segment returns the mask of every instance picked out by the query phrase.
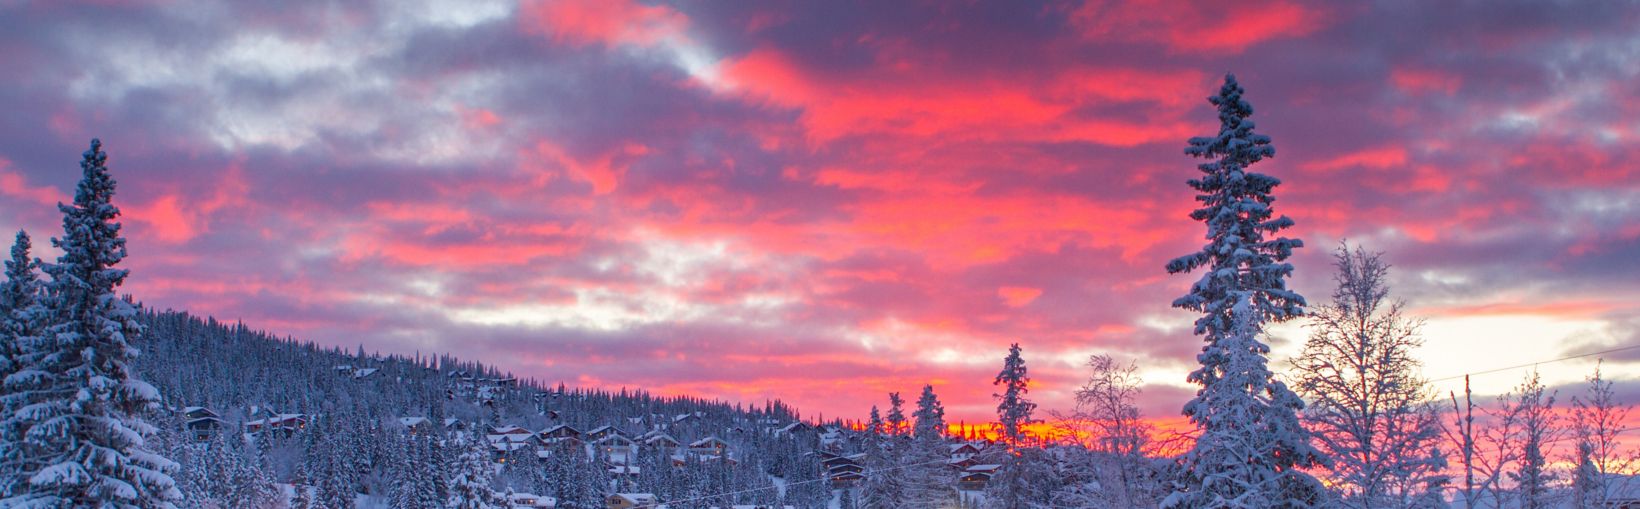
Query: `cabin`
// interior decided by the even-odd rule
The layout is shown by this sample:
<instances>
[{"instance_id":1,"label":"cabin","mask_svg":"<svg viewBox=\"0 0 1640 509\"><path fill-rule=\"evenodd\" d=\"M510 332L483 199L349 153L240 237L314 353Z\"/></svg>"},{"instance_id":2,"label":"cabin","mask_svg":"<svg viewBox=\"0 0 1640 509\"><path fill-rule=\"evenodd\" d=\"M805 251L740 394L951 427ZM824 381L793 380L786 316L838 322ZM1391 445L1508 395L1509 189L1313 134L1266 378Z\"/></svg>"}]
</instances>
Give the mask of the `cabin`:
<instances>
[{"instance_id":1,"label":"cabin","mask_svg":"<svg viewBox=\"0 0 1640 509\"><path fill-rule=\"evenodd\" d=\"M492 426L486 436L487 439L492 442L500 440L519 441L515 438L508 438L521 435L526 437L534 435L529 430L513 425L505 425L501 426Z\"/></svg>"},{"instance_id":2,"label":"cabin","mask_svg":"<svg viewBox=\"0 0 1640 509\"><path fill-rule=\"evenodd\" d=\"M616 434L607 436L592 443L613 457L619 455L624 457L634 451L636 444L634 441L622 435Z\"/></svg>"},{"instance_id":3,"label":"cabin","mask_svg":"<svg viewBox=\"0 0 1640 509\"><path fill-rule=\"evenodd\" d=\"M606 498L606 509L625 509L648 508L652 509L660 507L660 501L655 495L648 493L615 493Z\"/></svg>"},{"instance_id":4,"label":"cabin","mask_svg":"<svg viewBox=\"0 0 1640 509\"><path fill-rule=\"evenodd\" d=\"M690 451L696 453L722 455L729 445L726 442L714 436L708 436L708 437L698 440L689 444Z\"/></svg>"},{"instance_id":5,"label":"cabin","mask_svg":"<svg viewBox=\"0 0 1640 509\"><path fill-rule=\"evenodd\" d=\"M971 491L983 490L991 479L1001 467L1001 465L995 464L985 464L981 465L974 465L963 470L958 482L958 488L962 490Z\"/></svg>"},{"instance_id":6,"label":"cabin","mask_svg":"<svg viewBox=\"0 0 1640 509\"><path fill-rule=\"evenodd\" d=\"M581 432L570 426L560 424L544 429L536 434L543 444L553 444L566 441L575 442L579 442L582 436Z\"/></svg>"},{"instance_id":7,"label":"cabin","mask_svg":"<svg viewBox=\"0 0 1640 509\"><path fill-rule=\"evenodd\" d=\"M650 447L665 450L671 450L676 449L681 445L679 441L667 434L658 432L654 432L645 436L642 442L645 447Z\"/></svg>"},{"instance_id":8,"label":"cabin","mask_svg":"<svg viewBox=\"0 0 1640 509\"><path fill-rule=\"evenodd\" d=\"M603 425L586 432L585 439L591 441L597 441L612 435L625 435L618 429L609 425Z\"/></svg>"},{"instance_id":9,"label":"cabin","mask_svg":"<svg viewBox=\"0 0 1640 509\"><path fill-rule=\"evenodd\" d=\"M467 427L466 423L460 419L451 417L452 418L445 418L443 422L443 426L446 430L455 431L465 431Z\"/></svg>"},{"instance_id":10,"label":"cabin","mask_svg":"<svg viewBox=\"0 0 1640 509\"><path fill-rule=\"evenodd\" d=\"M278 414L271 417L245 422L245 429L247 433L256 434L269 433L273 436L282 437L287 437L305 428L308 421L304 414Z\"/></svg>"},{"instance_id":11,"label":"cabin","mask_svg":"<svg viewBox=\"0 0 1640 509\"><path fill-rule=\"evenodd\" d=\"M635 480L641 474L641 467L626 465L614 465L607 468L611 478L629 480Z\"/></svg>"},{"instance_id":12,"label":"cabin","mask_svg":"<svg viewBox=\"0 0 1640 509\"><path fill-rule=\"evenodd\" d=\"M675 426L691 423L695 423L699 421L699 416L695 413L677 414L671 418L671 424Z\"/></svg>"},{"instance_id":13,"label":"cabin","mask_svg":"<svg viewBox=\"0 0 1640 509\"><path fill-rule=\"evenodd\" d=\"M813 428L802 422L794 422L781 427L776 432L777 435L790 435L802 432L811 431Z\"/></svg>"},{"instance_id":14,"label":"cabin","mask_svg":"<svg viewBox=\"0 0 1640 509\"><path fill-rule=\"evenodd\" d=\"M396 420L400 426L407 430L410 435L419 435L433 433L436 429L434 424L428 418L422 417L401 417Z\"/></svg>"},{"instance_id":15,"label":"cabin","mask_svg":"<svg viewBox=\"0 0 1640 509\"><path fill-rule=\"evenodd\" d=\"M822 456L822 463L834 488L848 488L858 485L863 479L865 470L862 463L865 457L864 453L845 456L837 455Z\"/></svg>"},{"instance_id":16,"label":"cabin","mask_svg":"<svg viewBox=\"0 0 1640 509\"><path fill-rule=\"evenodd\" d=\"M215 412L203 407L191 406L183 409L182 414L184 422L184 428L187 434L196 440L208 440L216 435L222 427L223 422Z\"/></svg>"},{"instance_id":17,"label":"cabin","mask_svg":"<svg viewBox=\"0 0 1640 509\"><path fill-rule=\"evenodd\" d=\"M380 370L376 368L365 368L355 370L352 375L354 379L364 379L373 376Z\"/></svg>"},{"instance_id":18,"label":"cabin","mask_svg":"<svg viewBox=\"0 0 1640 509\"><path fill-rule=\"evenodd\" d=\"M512 493L508 502L512 509L526 509L556 508L557 506L555 498L548 496L542 496L526 493Z\"/></svg>"}]
</instances>

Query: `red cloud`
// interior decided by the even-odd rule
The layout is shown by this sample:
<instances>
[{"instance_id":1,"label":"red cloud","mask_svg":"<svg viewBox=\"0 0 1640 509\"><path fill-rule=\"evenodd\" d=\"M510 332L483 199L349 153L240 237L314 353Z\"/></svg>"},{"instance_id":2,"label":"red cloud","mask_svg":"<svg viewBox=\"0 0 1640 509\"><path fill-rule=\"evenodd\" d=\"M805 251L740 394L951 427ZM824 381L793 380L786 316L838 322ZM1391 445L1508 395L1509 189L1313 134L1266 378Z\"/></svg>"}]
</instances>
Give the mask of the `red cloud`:
<instances>
[{"instance_id":1,"label":"red cloud","mask_svg":"<svg viewBox=\"0 0 1640 509\"><path fill-rule=\"evenodd\" d=\"M1215 2L1112 1L1093 0L1085 3L1071 15L1072 22L1088 38L1126 40L1162 43L1174 51L1197 53L1239 53L1252 46L1273 39L1304 36L1323 27L1329 17L1318 8L1281 0L1272 1L1227 3Z\"/></svg>"},{"instance_id":2,"label":"red cloud","mask_svg":"<svg viewBox=\"0 0 1640 509\"><path fill-rule=\"evenodd\" d=\"M556 41L578 45L593 44L618 45L626 44L648 46L656 44L670 37L681 37L688 24L688 17L670 7L640 4L630 0L530 0L523 3L519 17L526 32L547 35Z\"/></svg>"},{"instance_id":3,"label":"red cloud","mask_svg":"<svg viewBox=\"0 0 1640 509\"><path fill-rule=\"evenodd\" d=\"M1455 94L1462 85L1462 77L1458 75L1429 69L1397 68L1391 71L1390 80L1397 88L1409 94L1418 95L1433 92L1438 92L1449 96Z\"/></svg>"}]
</instances>

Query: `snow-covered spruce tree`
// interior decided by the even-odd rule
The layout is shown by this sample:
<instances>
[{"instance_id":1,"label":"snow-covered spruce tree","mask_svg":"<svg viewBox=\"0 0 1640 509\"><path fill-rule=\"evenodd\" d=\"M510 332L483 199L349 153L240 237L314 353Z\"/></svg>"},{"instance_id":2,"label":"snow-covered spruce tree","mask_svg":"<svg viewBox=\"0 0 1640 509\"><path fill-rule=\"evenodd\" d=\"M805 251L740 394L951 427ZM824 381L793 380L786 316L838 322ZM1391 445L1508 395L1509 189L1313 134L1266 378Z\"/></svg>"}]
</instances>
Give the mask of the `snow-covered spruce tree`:
<instances>
[{"instance_id":1,"label":"snow-covered spruce tree","mask_svg":"<svg viewBox=\"0 0 1640 509\"><path fill-rule=\"evenodd\" d=\"M905 494L903 474L897 470L901 464L900 459L905 447L902 439L895 435L886 433L887 427L879 417L874 405L869 423L863 443L866 473L860 491L860 505L864 507L899 507L904 504ZM891 399L898 400L897 393L891 393Z\"/></svg>"},{"instance_id":2,"label":"snow-covered spruce tree","mask_svg":"<svg viewBox=\"0 0 1640 509\"><path fill-rule=\"evenodd\" d=\"M1021 353L1021 348L1018 343L1013 343L1004 362L1004 366L992 383L1004 388L1003 393L992 395L999 400L998 415L1004 441L1009 444L1017 445L1022 438L1022 426L1031 422L1032 413L1037 405L1024 398L1028 390L1029 376Z\"/></svg>"},{"instance_id":3,"label":"snow-covered spruce tree","mask_svg":"<svg viewBox=\"0 0 1640 509\"><path fill-rule=\"evenodd\" d=\"M22 480L19 475L22 448L11 445L20 443L21 436L19 427L4 424L15 409L7 403L13 400L3 381L22 367L29 358L24 352L38 336L46 317L46 311L41 302L43 286L35 270L40 263L29 255L32 247L31 239L25 231L19 231L11 250L11 259L5 262L6 280L0 283L0 498L7 497Z\"/></svg>"},{"instance_id":4,"label":"snow-covered spruce tree","mask_svg":"<svg viewBox=\"0 0 1640 509\"><path fill-rule=\"evenodd\" d=\"M1015 509L1028 507L1037 502L1046 502L1046 495L1038 493L1041 481L1047 480L1035 467L1046 467L1045 459L1036 454L1026 454L1027 451L1040 451L1033 448L1005 455L1003 469L987 487L988 499L993 507ZM1031 414L1036 405L1025 399L1029 378L1019 344L1011 344L1009 353L1004 360L1004 366L992 383L1005 388L1002 394L993 394L1000 402L997 410L1003 441L1011 447L1019 447L1023 437L1021 426L1031 422Z\"/></svg>"},{"instance_id":5,"label":"snow-covered spruce tree","mask_svg":"<svg viewBox=\"0 0 1640 509\"><path fill-rule=\"evenodd\" d=\"M1202 387L1183 412L1201 431L1185 461L1185 473L1181 488L1164 500L1165 507L1214 508L1312 507L1324 493L1319 482L1301 470L1323 462L1297 417L1304 402L1275 377L1267 366L1269 347L1261 341L1264 323L1288 320L1303 313L1304 297L1288 289L1285 281L1293 267L1285 261L1303 242L1274 235L1293 224L1291 218L1274 216L1271 206L1279 179L1249 171L1250 166L1275 154L1269 137L1254 133L1253 110L1233 76L1227 75L1218 95L1208 99L1217 109L1221 125L1216 136L1190 138L1186 154L1209 160L1197 166L1202 175L1188 181L1201 205L1190 217L1207 225L1207 244L1199 251L1168 262L1168 273L1202 272L1188 294L1173 301L1173 306L1202 313L1194 328L1206 343L1197 358L1202 366L1187 378Z\"/></svg>"},{"instance_id":6,"label":"snow-covered spruce tree","mask_svg":"<svg viewBox=\"0 0 1640 509\"><path fill-rule=\"evenodd\" d=\"M947 428L944 418L944 409L931 385L925 385L917 402L917 407L913 415L915 420L912 438L902 464L905 477L906 503L904 507L915 508L937 508L954 506L958 501L958 495L948 468L944 463L947 458L945 436Z\"/></svg>"},{"instance_id":7,"label":"snow-covered spruce tree","mask_svg":"<svg viewBox=\"0 0 1640 509\"><path fill-rule=\"evenodd\" d=\"M1422 343L1418 331L1421 321L1402 315L1403 302L1389 298L1389 267L1378 254L1341 244L1335 254L1335 288L1331 302L1309 312L1310 336L1299 356L1293 360L1297 390L1309 404L1303 416L1321 451L1332 459L1328 484L1339 496L1338 505L1349 508L1402 508L1411 506L1431 486L1445 485L1445 456L1439 447L1442 432L1430 389L1418 373L1420 364L1414 352Z\"/></svg>"},{"instance_id":8,"label":"snow-covered spruce tree","mask_svg":"<svg viewBox=\"0 0 1640 509\"><path fill-rule=\"evenodd\" d=\"M22 469L27 482L0 504L6 507L172 507L181 496L169 474L178 465L146 448L143 440L155 430L138 416L159 404L158 390L133 376L130 363L139 352L130 344L141 332L135 307L115 293L129 272L115 267L126 255L124 238L120 236L119 209L111 203L115 188L100 141L93 139L81 162L82 174L72 205L58 205L64 216L64 237L52 241L62 252L56 264L47 266L50 318L31 361L5 381L16 409L6 421L22 430Z\"/></svg>"},{"instance_id":9,"label":"snow-covered spruce tree","mask_svg":"<svg viewBox=\"0 0 1640 509\"><path fill-rule=\"evenodd\" d=\"M906 418L903 412L903 400L898 392L889 393L890 405L890 410L886 416L889 435L899 435L905 433L906 423Z\"/></svg>"},{"instance_id":10,"label":"snow-covered spruce tree","mask_svg":"<svg viewBox=\"0 0 1640 509\"><path fill-rule=\"evenodd\" d=\"M505 503L492 488L491 481L494 471L493 463L489 458L488 448L482 440L471 437L457 443L462 450L451 472L454 476L449 482L451 493L446 505L447 509L492 509L504 507Z\"/></svg>"}]
</instances>

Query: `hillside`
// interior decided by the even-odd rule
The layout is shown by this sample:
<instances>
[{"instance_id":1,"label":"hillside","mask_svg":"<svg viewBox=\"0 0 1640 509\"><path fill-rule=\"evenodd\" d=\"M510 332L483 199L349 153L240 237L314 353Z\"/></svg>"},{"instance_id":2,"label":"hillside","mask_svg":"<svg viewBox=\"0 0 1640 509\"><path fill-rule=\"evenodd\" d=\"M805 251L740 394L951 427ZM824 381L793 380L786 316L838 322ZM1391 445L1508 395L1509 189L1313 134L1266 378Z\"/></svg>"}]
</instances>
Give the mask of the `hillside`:
<instances>
[{"instance_id":1,"label":"hillside","mask_svg":"<svg viewBox=\"0 0 1640 509\"><path fill-rule=\"evenodd\" d=\"M685 397L659 397L640 391L610 392L520 380L481 364L446 356L410 358L344 352L183 313L145 311L139 319L148 328L139 344L138 373L163 393L167 408L152 420L161 429L152 445L182 465L177 482L187 496L186 507L280 507L292 484L306 486L318 500L314 507L332 507L347 499L390 507L420 507L406 491L420 470L433 470L429 499L447 499L455 478L464 475L457 457L465 450L485 449L497 493L535 494L562 507L600 507L611 493L653 493L676 508L781 503L799 507L827 507L856 494L849 474L862 471L862 436L834 422L824 428L798 420L796 411L776 400L751 408ZM962 468L977 463L978 448L966 447L954 454ZM948 454L939 458L943 483L955 483L958 470L944 468Z\"/></svg>"}]
</instances>

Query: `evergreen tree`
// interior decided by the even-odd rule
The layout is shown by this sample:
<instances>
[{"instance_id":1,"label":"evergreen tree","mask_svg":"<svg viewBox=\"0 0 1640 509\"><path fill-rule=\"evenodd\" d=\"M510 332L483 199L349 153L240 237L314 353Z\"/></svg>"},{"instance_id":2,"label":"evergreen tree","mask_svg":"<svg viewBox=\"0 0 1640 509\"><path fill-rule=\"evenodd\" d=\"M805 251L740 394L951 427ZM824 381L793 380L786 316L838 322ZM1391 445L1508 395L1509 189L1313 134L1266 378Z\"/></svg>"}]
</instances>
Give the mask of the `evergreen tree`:
<instances>
[{"instance_id":1,"label":"evergreen tree","mask_svg":"<svg viewBox=\"0 0 1640 509\"><path fill-rule=\"evenodd\" d=\"M14 400L3 381L22 367L26 359L25 350L36 340L47 314L41 302L43 287L35 270L40 262L30 257L31 239L25 231L19 231L11 251L11 259L5 262L6 280L0 283L0 444L15 444L21 441L21 430L16 426L6 424L15 409L8 404ZM20 447L0 447L0 497L9 496L24 480L18 476L23 451Z\"/></svg>"},{"instance_id":2,"label":"evergreen tree","mask_svg":"<svg viewBox=\"0 0 1640 509\"><path fill-rule=\"evenodd\" d=\"M1283 321L1303 314L1304 298L1285 286L1293 267L1285 261L1303 242L1273 235L1293 225L1291 218L1273 216L1271 193L1280 180L1248 170L1250 166L1276 153L1269 137L1254 133L1253 110L1233 76L1227 75L1219 94L1208 99L1217 109L1221 125L1216 136L1190 138L1186 154L1210 160L1197 166L1203 175L1188 181L1202 207L1193 211L1190 218L1207 224L1206 243L1200 251L1169 261L1168 273L1203 272L1186 295L1175 300L1172 306L1202 313L1193 330L1207 343L1197 358L1202 366L1187 378L1202 387L1183 411L1201 433L1185 459L1184 487L1164 501L1167 507L1216 508L1310 507L1320 502L1322 486L1301 469L1321 464L1323 457L1310 445L1308 433L1296 417L1305 404L1268 369L1269 347L1260 340L1265 323Z\"/></svg>"},{"instance_id":3,"label":"evergreen tree","mask_svg":"<svg viewBox=\"0 0 1640 509\"><path fill-rule=\"evenodd\" d=\"M480 439L468 439L462 446L461 452L450 472L454 475L449 482L451 494L446 505L447 509L490 509L504 507L505 501L501 500L490 484L493 473L493 464L489 459L488 447Z\"/></svg>"},{"instance_id":4,"label":"evergreen tree","mask_svg":"<svg viewBox=\"0 0 1640 509\"><path fill-rule=\"evenodd\" d=\"M890 405L890 409L886 417L890 435L898 435L905 432L906 419L903 413L903 401L898 392L889 393Z\"/></svg>"},{"instance_id":5,"label":"evergreen tree","mask_svg":"<svg viewBox=\"0 0 1640 509\"><path fill-rule=\"evenodd\" d=\"M931 509L956 505L958 500L952 477L945 463L947 457L945 443L946 424L944 420L944 410L931 385L925 385L917 403L913 435L902 465L906 479L906 507Z\"/></svg>"},{"instance_id":6,"label":"evergreen tree","mask_svg":"<svg viewBox=\"0 0 1640 509\"><path fill-rule=\"evenodd\" d=\"M914 416L916 420L913 438L922 443L934 443L942 441L946 432L946 424L944 420L944 409L933 389L932 385L925 385L919 398Z\"/></svg>"},{"instance_id":7,"label":"evergreen tree","mask_svg":"<svg viewBox=\"0 0 1640 509\"><path fill-rule=\"evenodd\" d=\"M134 377L130 363L138 352L131 344L142 331L134 306L114 293L127 276L127 270L114 268L126 256L125 239L120 236L119 209L111 203L115 188L100 141L93 139L81 162L83 174L72 205L58 205L64 216L64 237L52 241L62 252L56 264L48 266L50 320L38 347L25 359L28 364L5 381L13 410L7 421L22 432L22 473L28 480L0 504L9 507L172 507L181 496L169 474L178 465L145 448L144 439L155 431L137 415L157 407L161 396L154 387Z\"/></svg>"},{"instance_id":8,"label":"evergreen tree","mask_svg":"<svg viewBox=\"0 0 1640 509\"><path fill-rule=\"evenodd\" d=\"M1004 393L992 395L1000 400L998 408L999 421L1006 443L1018 445L1022 437L1021 426L1031 422L1031 415L1037 405L1025 399L1030 379L1018 343L1011 345L1003 367L992 384L1004 387Z\"/></svg>"}]
</instances>

